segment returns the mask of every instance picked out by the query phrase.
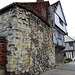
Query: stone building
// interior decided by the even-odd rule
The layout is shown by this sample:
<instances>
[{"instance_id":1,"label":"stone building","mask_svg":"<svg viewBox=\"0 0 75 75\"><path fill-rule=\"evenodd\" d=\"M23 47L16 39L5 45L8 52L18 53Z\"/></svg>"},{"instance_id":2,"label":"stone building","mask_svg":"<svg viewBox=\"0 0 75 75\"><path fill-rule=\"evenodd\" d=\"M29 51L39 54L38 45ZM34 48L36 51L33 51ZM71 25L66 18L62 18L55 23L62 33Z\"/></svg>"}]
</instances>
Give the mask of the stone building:
<instances>
[{"instance_id":1,"label":"stone building","mask_svg":"<svg viewBox=\"0 0 75 75\"><path fill-rule=\"evenodd\" d=\"M48 1L41 0L37 0L37 2L22 3L16 2L9 5L5 7L0 10L0 40L4 40L2 41L0 41L0 50L2 53L1 53L0 54L0 68L1 73L5 73L5 75L38 75L43 72L51 68L55 67L56 63L55 59L55 45L53 43L53 17L51 7ZM2 60L2 57L4 57L4 60ZM2 63L5 62L2 66L1 62ZM4 53L6 54L2 55L1 55L3 53ZM2 51L3 50L5 51Z\"/></svg>"},{"instance_id":2,"label":"stone building","mask_svg":"<svg viewBox=\"0 0 75 75\"><path fill-rule=\"evenodd\" d=\"M6 41L7 39L7 51L5 51L6 53L6 60L4 61L8 61L5 63L7 64L2 66L1 65L1 69L5 66L5 70L7 75L13 74L12 75L18 74L16 75L21 74L19 75L23 74L27 75L31 74L38 75L38 74L44 72L42 71L46 71L49 68L55 65L55 58L54 53L55 53L53 49L52 32L51 28L52 26L52 18L49 2L45 2L40 0L41 1L37 0L39 1L32 3L13 3L4 8L0 10L0 37L5 39Z\"/></svg>"}]
</instances>

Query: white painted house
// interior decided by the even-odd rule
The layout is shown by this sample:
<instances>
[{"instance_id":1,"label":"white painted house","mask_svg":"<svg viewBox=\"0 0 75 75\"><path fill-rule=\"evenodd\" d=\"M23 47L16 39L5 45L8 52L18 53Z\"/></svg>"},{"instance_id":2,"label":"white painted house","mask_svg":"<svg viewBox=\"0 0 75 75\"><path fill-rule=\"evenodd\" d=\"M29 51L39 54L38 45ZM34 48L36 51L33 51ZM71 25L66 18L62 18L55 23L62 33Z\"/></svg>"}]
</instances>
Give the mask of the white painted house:
<instances>
[{"instance_id":1,"label":"white painted house","mask_svg":"<svg viewBox=\"0 0 75 75\"><path fill-rule=\"evenodd\" d=\"M70 37L67 35L63 36L65 37L66 48L64 50L66 57L67 58L71 58L74 62L75 58L75 40Z\"/></svg>"},{"instance_id":2,"label":"white painted house","mask_svg":"<svg viewBox=\"0 0 75 75\"><path fill-rule=\"evenodd\" d=\"M64 40L64 35L67 34L67 29L66 29L66 26L67 26L66 20L63 11L60 1L59 1L51 5L51 8L52 8L52 13L53 13L53 42L54 42L54 46L55 46L55 57L56 57L56 62L58 63L56 65L63 62L62 61L64 62L64 56L63 56L63 51L65 47L65 40ZM62 59L62 60L61 60Z\"/></svg>"}]
</instances>

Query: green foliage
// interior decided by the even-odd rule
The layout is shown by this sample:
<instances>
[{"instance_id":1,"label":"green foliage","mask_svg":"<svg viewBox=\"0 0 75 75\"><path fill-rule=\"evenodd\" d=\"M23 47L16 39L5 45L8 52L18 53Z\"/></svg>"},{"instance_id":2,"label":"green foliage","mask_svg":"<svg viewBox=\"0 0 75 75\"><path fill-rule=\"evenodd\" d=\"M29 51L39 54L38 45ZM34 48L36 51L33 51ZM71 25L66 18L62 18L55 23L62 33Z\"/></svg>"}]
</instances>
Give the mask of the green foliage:
<instances>
[{"instance_id":1,"label":"green foliage","mask_svg":"<svg viewBox=\"0 0 75 75\"><path fill-rule=\"evenodd\" d=\"M70 58L66 58L66 62L68 63L72 61L72 59Z\"/></svg>"}]
</instances>

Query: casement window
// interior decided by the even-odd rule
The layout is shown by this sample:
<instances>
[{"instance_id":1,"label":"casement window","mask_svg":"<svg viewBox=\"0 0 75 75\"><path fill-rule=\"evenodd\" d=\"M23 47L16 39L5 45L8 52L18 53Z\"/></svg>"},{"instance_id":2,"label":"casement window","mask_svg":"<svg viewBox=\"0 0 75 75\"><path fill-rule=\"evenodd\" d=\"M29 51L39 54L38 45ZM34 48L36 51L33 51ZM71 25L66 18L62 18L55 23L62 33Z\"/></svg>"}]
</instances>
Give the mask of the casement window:
<instances>
[{"instance_id":1,"label":"casement window","mask_svg":"<svg viewBox=\"0 0 75 75\"><path fill-rule=\"evenodd\" d=\"M42 14L45 18L46 16L46 11L43 7L42 9Z\"/></svg>"},{"instance_id":2,"label":"casement window","mask_svg":"<svg viewBox=\"0 0 75 75\"><path fill-rule=\"evenodd\" d=\"M61 18L59 16L59 22L63 27L63 22Z\"/></svg>"},{"instance_id":3,"label":"casement window","mask_svg":"<svg viewBox=\"0 0 75 75\"><path fill-rule=\"evenodd\" d=\"M58 32L58 39L62 39L62 37L61 33Z\"/></svg>"},{"instance_id":4,"label":"casement window","mask_svg":"<svg viewBox=\"0 0 75 75\"><path fill-rule=\"evenodd\" d=\"M71 42L70 41L69 46L73 46L73 43Z\"/></svg>"}]
</instances>

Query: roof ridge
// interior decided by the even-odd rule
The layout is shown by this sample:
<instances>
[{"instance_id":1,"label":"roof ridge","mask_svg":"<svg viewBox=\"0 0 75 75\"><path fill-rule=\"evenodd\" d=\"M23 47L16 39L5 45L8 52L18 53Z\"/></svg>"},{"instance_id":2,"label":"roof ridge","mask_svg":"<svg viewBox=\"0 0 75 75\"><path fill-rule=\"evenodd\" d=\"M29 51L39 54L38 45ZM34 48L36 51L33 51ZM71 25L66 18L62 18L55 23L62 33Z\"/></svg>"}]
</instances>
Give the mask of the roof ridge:
<instances>
[{"instance_id":1,"label":"roof ridge","mask_svg":"<svg viewBox=\"0 0 75 75\"><path fill-rule=\"evenodd\" d=\"M39 3L45 3L50 1L45 1L43 2L14 2L17 3L24 3L28 4L31 3L29 4L34 3L32 4Z\"/></svg>"}]
</instances>

